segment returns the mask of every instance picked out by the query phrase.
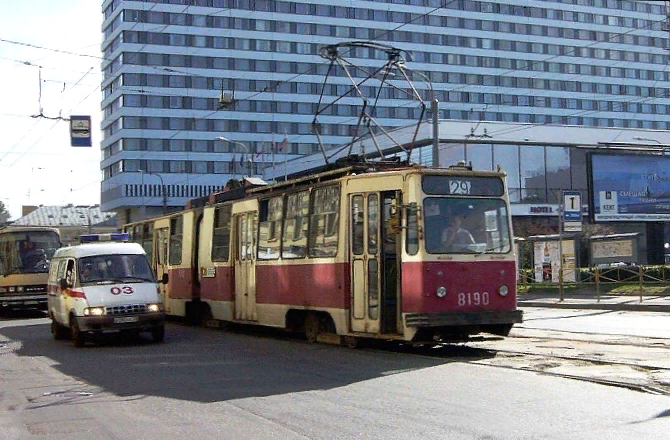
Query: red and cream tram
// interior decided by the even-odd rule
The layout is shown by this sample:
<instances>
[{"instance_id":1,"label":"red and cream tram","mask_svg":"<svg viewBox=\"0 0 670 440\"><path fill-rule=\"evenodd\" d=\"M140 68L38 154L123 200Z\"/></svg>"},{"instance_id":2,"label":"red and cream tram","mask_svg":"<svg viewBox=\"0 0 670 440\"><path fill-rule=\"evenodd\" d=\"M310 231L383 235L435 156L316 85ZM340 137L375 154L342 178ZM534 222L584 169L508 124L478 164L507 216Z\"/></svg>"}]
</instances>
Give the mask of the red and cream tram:
<instances>
[{"instance_id":1,"label":"red and cream tram","mask_svg":"<svg viewBox=\"0 0 670 440\"><path fill-rule=\"evenodd\" d=\"M191 318L237 322L304 331L309 340L344 341L352 347L361 337L423 342L438 340L466 340L471 335L483 332L506 336L523 315L517 308L515 262L509 205L504 172L478 172L461 165L443 169L420 167L383 167L373 164L353 165L276 184L236 189L212 196L204 203L192 202L186 211L125 226L125 230L151 250L158 277L167 272L170 278L163 294L167 313Z\"/></svg>"}]
</instances>

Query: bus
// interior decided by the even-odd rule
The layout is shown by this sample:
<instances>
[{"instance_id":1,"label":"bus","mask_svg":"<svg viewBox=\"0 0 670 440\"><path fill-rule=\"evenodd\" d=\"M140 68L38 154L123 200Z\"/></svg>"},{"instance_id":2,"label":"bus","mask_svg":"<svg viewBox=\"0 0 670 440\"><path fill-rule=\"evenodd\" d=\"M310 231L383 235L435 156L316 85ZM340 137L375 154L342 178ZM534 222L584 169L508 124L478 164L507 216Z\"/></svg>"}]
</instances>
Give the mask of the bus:
<instances>
[{"instance_id":1,"label":"bus","mask_svg":"<svg viewBox=\"0 0 670 440\"><path fill-rule=\"evenodd\" d=\"M0 309L47 309L47 284L50 261L56 250L62 246L59 231L53 228L39 227L11 227L0 228Z\"/></svg>"},{"instance_id":2,"label":"bus","mask_svg":"<svg viewBox=\"0 0 670 440\"><path fill-rule=\"evenodd\" d=\"M332 341L354 347L364 339L382 339L422 343L440 341L466 341L473 335L484 333L507 336L515 323L522 322L522 312L517 309L515 259L511 220L505 172L499 171L474 171L464 164L443 168L372 163L354 164L277 183L225 192L190 202L184 211L124 226L134 239L153 251L153 264L158 276L169 274L169 283L161 288L167 314L194 320L232 322L275 327L304 333L309 341Z\"/></svg>"}]
</instances>

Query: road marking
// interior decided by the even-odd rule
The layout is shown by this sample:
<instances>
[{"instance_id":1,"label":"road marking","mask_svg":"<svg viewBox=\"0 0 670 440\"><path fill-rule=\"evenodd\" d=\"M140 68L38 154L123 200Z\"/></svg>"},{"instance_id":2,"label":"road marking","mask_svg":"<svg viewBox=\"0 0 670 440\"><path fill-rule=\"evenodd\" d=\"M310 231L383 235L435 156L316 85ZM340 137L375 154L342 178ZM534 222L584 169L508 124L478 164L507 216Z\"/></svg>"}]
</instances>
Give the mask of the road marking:
<instances>
[{"instance_id":1,"label":"road marking","mask_svg":"<svg viewBox=\"0 0 670 440\"><path fill-rule=\"evenodd\" d=\"M231 365L236 365L241 364L244 362L234 361L204 361L200 362L169 362L147 363L133 364L130 366L139 368L174 367L187 367L208 366Z\"/></svg>"}]
</instances>

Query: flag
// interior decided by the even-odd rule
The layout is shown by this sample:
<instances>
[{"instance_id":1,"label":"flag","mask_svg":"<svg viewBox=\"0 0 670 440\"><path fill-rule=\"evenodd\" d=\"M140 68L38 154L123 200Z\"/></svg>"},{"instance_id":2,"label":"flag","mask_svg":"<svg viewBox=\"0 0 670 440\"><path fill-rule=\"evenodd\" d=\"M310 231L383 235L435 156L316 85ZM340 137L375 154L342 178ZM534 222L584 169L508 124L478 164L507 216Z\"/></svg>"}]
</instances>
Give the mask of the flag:
<instances>
[{"instance_id":1,"label":"flag","mask_svg":"<svg viewBox=\"0 0 670 440\"><path fill-rule=\"evenodd\" d=\"M260 157L263 152L262 143L259 149L259 147L257 143L256 149L256 153L255 158L256 158Z\"/></svg>"},{"instance_id":2,"label":"flag","mask_svg":"<svg viewBox=\"0 0 670 440\"><path fill-rule=\"evenodd\" d=\"M278 151L283 151L288 145L288 140L287 135L286 133L284 139L280 145L279 143L279 147Z\"/></svg>"}]
</instances>

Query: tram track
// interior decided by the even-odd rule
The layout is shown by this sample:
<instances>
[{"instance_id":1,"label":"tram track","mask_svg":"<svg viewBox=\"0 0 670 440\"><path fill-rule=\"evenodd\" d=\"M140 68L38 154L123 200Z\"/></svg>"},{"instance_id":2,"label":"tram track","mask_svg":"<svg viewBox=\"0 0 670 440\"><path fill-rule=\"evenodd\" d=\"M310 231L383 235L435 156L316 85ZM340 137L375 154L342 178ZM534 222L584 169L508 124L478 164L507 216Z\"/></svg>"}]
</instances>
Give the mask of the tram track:
<instances>
[{"instance_id":1,"label":"tram track","mask_svg":"<svg viewBox=\"0 0 670 440\"><path fill-rule=\"evenodd\" d=\"M641 342L641 337L635 344L622 341L577 340L566 337L540 337L536 335L515 335L505 338L495 337L475 337L472 341L460 343L415 344L399 343L394 341L370 340L357 350L364 352L419 356L505 369L526 371L538 374L623 388L653 394L670 396L670 362L667 366L648 363L602 357L587 353L574 355L551 352L551 350L570 349L575 348L562 346L552 347L548 344L559 342L574 344L584 344L594 349L599 346L620 347L629 347L635 349L649 349L670 350L668 346L648 346ZM273 329L262 329L233 324L225 327L227 331L243 335L264 337L307 344L312 344L293 335ZM527 350L496 347L492 344L503 344L511 341L532 341L532 346ZM611 371L601 372L598 368L620 369L630 374L629 380L618 380ZM574 371L552 371L560 368ZM653 375L660 375L662 379L654 378Z\"/></svg>"},{"instance_id":2,"label":"tram track","mask_svg":"<svg viewBox=\"0 0 670 440\"><path fill-rule=\"evenodd\" d=\"M670 396L670 366L648 365L643 363L597 358L592 356L552 354L541 351L501 349L502 348L474 346L464 342L462 345L448 344L441 344L430 348L417 346L414 350L402 351L406 353L433 358L442 358L459 359L467 363L505 369L521 370L549 376L589 382L609 386L614 386L652 394ZM550 371L551 368L564 367L563 362L568 362L570 367L578 366L577 370L584 370L591 366L619 367L624 368L647 375L666 373L667 380L644 379L618 380L596 375L580 374L573 374L556 371ZM588 341L589 344L597 345L596 341Z\"/></svg>"}]
</instances>

